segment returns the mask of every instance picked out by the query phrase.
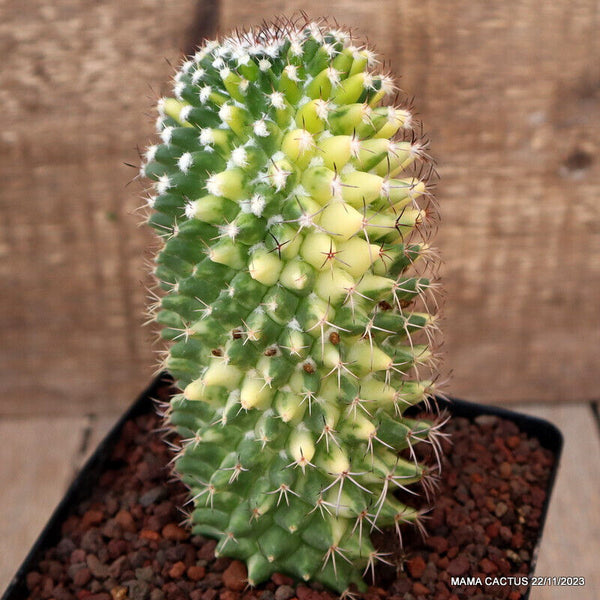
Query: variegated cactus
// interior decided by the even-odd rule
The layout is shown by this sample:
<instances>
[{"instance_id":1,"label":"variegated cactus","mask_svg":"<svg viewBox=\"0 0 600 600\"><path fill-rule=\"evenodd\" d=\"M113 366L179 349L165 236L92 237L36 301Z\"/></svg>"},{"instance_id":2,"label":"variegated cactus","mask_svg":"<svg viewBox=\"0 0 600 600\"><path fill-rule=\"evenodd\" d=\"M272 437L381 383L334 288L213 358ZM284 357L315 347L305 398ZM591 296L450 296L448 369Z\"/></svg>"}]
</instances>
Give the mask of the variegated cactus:
<instances>
[{"instance_id":1,"label":"variegated cactus","mask_svg":"<svg viewBox=\"0 0 600 600\"><path fill-rule=\"evenodd\" d=\"M243 559L248 565L248 582L253 585L280 571L343 591L352 583L363 586L363 574L384 556L371 544L370 531L418 521L420 513L393 496L398 489L418 489L430 470L417 462L412 445L423 440L438 448L437 425L404 417L405 409L431 397L436 315L431 292L435 255L426 241L435 213L430 199L429 163L411 111L400 103L393 80L376 69L377 57L347 30L301 19L294 22L284 20L203 45L176 73L173 97L160 99L157 125L161 142L148 148L142 174L153 181L149 204L154 209L149 221L163 241L154 270L163 292L155 306L163 337L172 341L164 363L184 391L172 400L167 419L184 438L174 465L191 491L193 531L218 538L217 554Z\"/></svg>"}]
</instances>

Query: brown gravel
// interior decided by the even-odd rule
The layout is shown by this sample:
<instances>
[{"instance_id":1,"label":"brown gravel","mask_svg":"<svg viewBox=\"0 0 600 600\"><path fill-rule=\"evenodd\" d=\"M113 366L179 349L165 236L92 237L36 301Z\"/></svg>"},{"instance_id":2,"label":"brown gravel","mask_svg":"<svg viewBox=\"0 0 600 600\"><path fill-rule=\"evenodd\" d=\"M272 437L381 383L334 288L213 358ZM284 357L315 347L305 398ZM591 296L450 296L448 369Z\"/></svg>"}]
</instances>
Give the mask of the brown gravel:
<instances>
[{"instance_id":1,"label":"brown gravel","mask_svg":"<svg viewBox=\"0 0 600 600\"><path fill-rule=\"evenodd\" d=\"M245 590L247 577L247 570L245 564L238 560L233 560L223 573L223 583L229 590L240 591Z\"/></svg>"},{"instance_id":2,"label":"brown gravel","mask_svg":"<svg viewBox=\"0 0 600 600\"><path fill-rule=\"evenodd\" d=\"M126 423L119 441L114 448L109 465L88 497L62 525L62 540L46 551L36 568L25 576L30 600L334 600L336 596L318 584L298 583L284 574L274 574L270 581L250 590L246 585L246 567L242 562L214 557L215 541L192 535L181 524L182 516L178 508L187 500L184 486L171 480L167 464L171 458L169 449L154 431L160 424L157 417L149 413ZM485 416L473 423L455 417L445 429L452 434L453 446L446 445L443 471L436 502L425 523L430 535L424 542L412 529L404 532L404 548L400 548L393 531L373 536L392 566L383 565L377 570L375 583L361 597L365 600L460 600L464 598L520 600L526 589L521 586L451 586L450 576L527 575L539 526L546 485L554 457L535 440L527 438L512 422Z\"/></svg>"}]
</instances>

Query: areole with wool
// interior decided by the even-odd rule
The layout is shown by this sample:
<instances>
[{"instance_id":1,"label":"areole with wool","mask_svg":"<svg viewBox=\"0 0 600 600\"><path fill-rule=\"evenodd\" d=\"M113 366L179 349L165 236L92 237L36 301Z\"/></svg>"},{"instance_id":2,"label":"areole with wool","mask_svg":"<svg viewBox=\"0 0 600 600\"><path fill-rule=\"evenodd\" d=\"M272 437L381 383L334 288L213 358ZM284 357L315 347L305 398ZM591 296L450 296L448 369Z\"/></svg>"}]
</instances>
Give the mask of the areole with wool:
<instances>
[{"instance_id":1,"label":"areole with wool","mask_svg":"<svg viewBox=\"0 0 600 600\"><path fill-rule=\"evenodd\" d=\"M218 538L217 553L246 560L249 584L259 583L278 571L321 582L341 592L354 583L362 587L365 573L385 557L371 544L370 531L421 522L421 513L395 498L396 489L419 493L434 483L436 469L419 464L411 448L420 441L439 447L439 423L406 418L405 409L433 395L436 363L436 254L428 242L436 220L429 182L432 171L416 121L407 106L387 104L398 97L393 80L376 69L376 56L344 29L301 19L278 22L203 45L176 73L173 97L160 99L157 126L161 142L148 148L141 172L153 182L148 204L154 209L149 221L163 241L154 272L163 291L154 307L164 338L171 341L164 363L184 391L172 400L167 417L184 439L173 464L189 488L193 531Z\"/></svg>"}]
</instances>

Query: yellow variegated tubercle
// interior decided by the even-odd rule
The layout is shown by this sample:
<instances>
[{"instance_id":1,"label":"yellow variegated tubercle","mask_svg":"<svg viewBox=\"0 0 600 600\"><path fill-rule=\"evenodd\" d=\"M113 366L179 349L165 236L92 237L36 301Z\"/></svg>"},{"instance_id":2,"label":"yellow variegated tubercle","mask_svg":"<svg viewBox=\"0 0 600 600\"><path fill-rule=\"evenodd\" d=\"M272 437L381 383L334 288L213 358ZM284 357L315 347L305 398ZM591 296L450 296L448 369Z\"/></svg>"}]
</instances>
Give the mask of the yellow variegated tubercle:
<instances>
[{"instance_id":1,"label":"yellow variegated tubercle","mask_svg":"<svg viewBox=\"0 0 600 600\"><path fill-rule=\"evenodd\" d=\"M435 215L430 196L428 159L410 109L400 101L393 79L377 70L377 57L347 30L303 20L278 22L206 44L184 62L175 77L173 96L159 100L157 128L161 141L147 149L141 172L152 181L150 222L164 242L156 258L155 274L164 292L155 306L163 337L171 341L164 363L183 391L172 399L167 418L184 439L174 465L191 491L193 531L218 538L217 553L247 562L249 584L259 583L277 571L321 582L341 592L353 584L363 587L363 575L382 557L370 540L370 531L418 521L421 514L395 497L394 492L425 481L430 469L418 463L411 448L420 441L439 447L437 424L407 419L405 410L432 395L436 309L434 294L435 256L427 241Z\"/></svg>"}]
</instances>

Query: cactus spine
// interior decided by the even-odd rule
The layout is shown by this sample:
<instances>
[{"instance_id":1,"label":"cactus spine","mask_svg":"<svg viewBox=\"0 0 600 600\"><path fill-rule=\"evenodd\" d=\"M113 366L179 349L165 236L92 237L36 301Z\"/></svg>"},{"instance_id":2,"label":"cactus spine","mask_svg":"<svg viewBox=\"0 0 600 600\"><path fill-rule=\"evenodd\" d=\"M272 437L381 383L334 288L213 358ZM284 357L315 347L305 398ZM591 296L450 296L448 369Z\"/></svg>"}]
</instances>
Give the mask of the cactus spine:
<instances>
[{"instance_id":1,"label":"cactus spine","mask_svg":"<svg viewBox=\"0 0 600 600\"><path fill-rule=\"evenodd\" d=\"M164 363L184 391L172 400L167 417L184 438L174 465L191 491L193 531L218 538L217 553L247 561L249 584L259 583L279 571L345 591L352 582L363 587L362 574L383 557L371 544L370 531L417 521L420 513L396 499L393 492L424 480L428 473L410 451L421 440L437 446L436 425L403 417L404 410L432 394L433 335L436 317L430 306L432 252L426 241L433 213L429 199L427 159L409 109L386 104L396 89L391 78L374 70L376 57L367 47L357 45L350 32L319 23L282 21L204 45L175 75L174 97L159 100L157 128L162 142L147 149L142 173L153 181L149 204L154 210L149 222L163 240L154 271L164 291L155 308L163 337L172 342Z\"/></svg>"}]
</instances>

